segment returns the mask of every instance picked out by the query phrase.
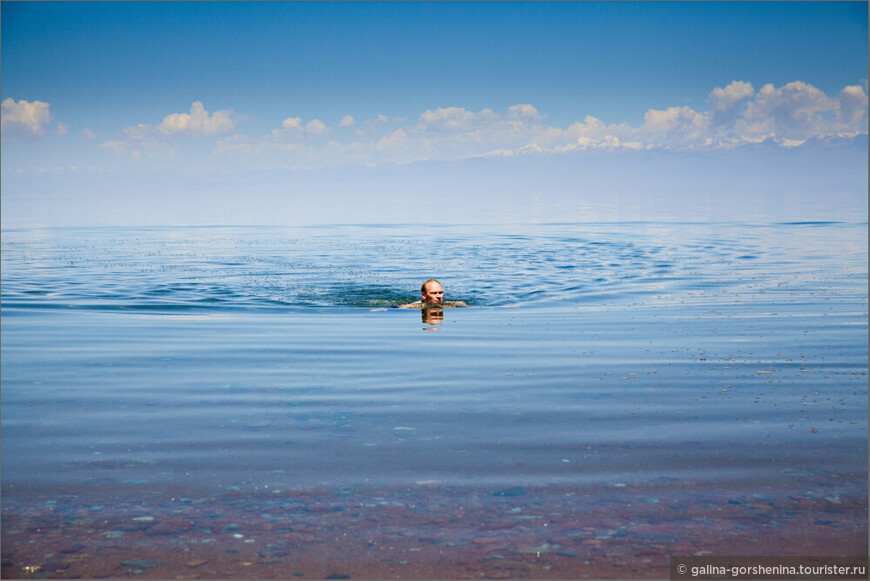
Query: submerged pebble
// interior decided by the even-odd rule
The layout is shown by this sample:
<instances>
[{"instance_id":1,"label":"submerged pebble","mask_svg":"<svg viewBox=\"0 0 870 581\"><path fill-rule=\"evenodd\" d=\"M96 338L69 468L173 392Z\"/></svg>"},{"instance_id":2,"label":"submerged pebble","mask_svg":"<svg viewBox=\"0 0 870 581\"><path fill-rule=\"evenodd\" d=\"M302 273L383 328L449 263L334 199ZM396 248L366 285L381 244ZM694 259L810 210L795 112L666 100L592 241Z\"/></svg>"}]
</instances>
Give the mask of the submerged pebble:
<instances>
[{"instance_id":1,"label":"submerged pebble","mask_svg":"<svg viewBox=\"0 0 870 581\"><path fill-rule=\"evenodd\" d=\"M207 563L208 561L204 559L194 559L186 562L186 566L191 567L198 567Z\"/></svg>"},{"instance_id":2,"label":"submerged pebble","mask_svg":"<svg viewBox=\"0 0 870 581\"><path fill-rule=\"evenodd\" d=\"M157 567L163 564L164 561L161 559L131 559L122 561L121 565L125 567L129 567L139 569L145 569Z\"/></svg>"},{"instance_id":3,"label":"submerged pebble","mask_svg":"<svg viewBox=\"0 0 870 581\"><path fill-rule=\"evenodd\" d=\"M493 496L498 496L511 497L520 496L528 494L526 490L520 486L513 486L506 489L498 491L492 493Z\"/></svg>"}]
</instances>

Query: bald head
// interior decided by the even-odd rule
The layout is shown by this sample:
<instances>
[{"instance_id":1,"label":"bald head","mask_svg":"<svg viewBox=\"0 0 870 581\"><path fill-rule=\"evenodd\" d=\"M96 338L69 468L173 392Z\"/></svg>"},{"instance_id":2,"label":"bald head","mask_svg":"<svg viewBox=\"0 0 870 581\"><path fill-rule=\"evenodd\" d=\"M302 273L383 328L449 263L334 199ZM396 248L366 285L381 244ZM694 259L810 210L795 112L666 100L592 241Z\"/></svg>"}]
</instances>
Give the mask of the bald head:
<instances>
[{"instance_id":1,"label":"bald head","mask_svg":"<svg viewBox=\"0 0 870 581\"><path fill-rule=\"evenodd\" d=\"M441 283L435 279L429 279L422 284L421 289L421 295L423 303L432 303L439 304L443 302L443 289Z\"/></svg>"}]
</instances>

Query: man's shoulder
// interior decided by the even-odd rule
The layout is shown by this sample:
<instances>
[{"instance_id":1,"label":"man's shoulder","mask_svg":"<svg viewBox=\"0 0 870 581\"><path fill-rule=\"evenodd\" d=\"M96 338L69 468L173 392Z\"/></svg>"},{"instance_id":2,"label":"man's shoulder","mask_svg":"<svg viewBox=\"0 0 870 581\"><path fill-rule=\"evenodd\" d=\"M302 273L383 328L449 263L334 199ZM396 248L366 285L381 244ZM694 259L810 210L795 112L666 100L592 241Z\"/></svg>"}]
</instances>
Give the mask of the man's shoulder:
<instances>
[{"instance_id":1,"label":"man's shoulder","mask_svg":"<svg viewBox=\"0 0 870 581\"><path fill-rule=\"evenodd\" d=\"M446 301L440 304L430 303L425 303L421 301L414 301L416 302L398 306L397 308L409 309L418 308L452 308L469 307L464 301Z\"/></svg>"}]
</instances>

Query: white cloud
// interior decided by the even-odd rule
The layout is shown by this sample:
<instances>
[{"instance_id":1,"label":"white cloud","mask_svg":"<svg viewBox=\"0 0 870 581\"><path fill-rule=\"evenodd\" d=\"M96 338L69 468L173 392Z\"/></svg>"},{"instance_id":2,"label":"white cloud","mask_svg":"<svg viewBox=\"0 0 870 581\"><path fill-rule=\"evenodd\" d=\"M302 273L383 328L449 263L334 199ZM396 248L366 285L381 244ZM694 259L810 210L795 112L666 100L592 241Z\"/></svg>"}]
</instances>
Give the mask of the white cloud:
<instances>
[{"instance_id":1,"label":"white cloud","mask_svg":"<svg viewBox=\"0 0 870 581\"><path fill-rule=\"evenodd\" d=\"M476 114L463 108L455 107L450 107L446 108L439 108L435 110L428 110L420 116L418 126L420 130L427 131L435 131L458 132L469 131L473 127L475 123L479 123L483 120L493 118L493 114L491 110L485 109Z\"/></svg>"},{"instance_id":2,"label":"white cloud","mask_svg":"<svg viewBox=\"0 0 870 581\"><path fill-rule=\"evenodd\" d=\"M169 135L180 133L195 135L212 135L231 132L234 126L232 110L218 111L211 115L205 110L202 102L197 101L192 104L190 113L177 113L166 116L157 128L158 132L164 135Z\"/></svg>"},{"instance_id":3,"label":"white cloud","mask_svg":"<svg viewBox=\"0 0 870 581\"><path fill-rule=\"evenodd\" d=\"M587 115L583 122L576 122L566 129L566 137L572 140L583 138L590 139L594 136L605 132L607 128L603 121L593 116Z\"/></svg>"},{"instance_id":4,"label":"white cloud","mask_svg":"<svg viewBox=\"0 0 870 581\"><path fill-rule=\"evenodd\" d=\"M537 121L544 119L538 112L536 108L529 104L521 104L509 107L507 111L507 117L514 119L527 119Z\"/></svg>"},{"instance_id":5,"label":"white cloud","mask_svg":"<svg viewBox=\"0 0 870 581\"><path fill-rule=\"evenodd\" d=\"M298 117L289 117L283 121L280 129L276 129L271 132L269 139L278 142L291 141L306 138L316 138L323 137L329 134L332 130L319 119L314 119L303 125L302 119Z\"/></svg>"},{"instance_id":6,"label":"white cloud","mask_svg":"<svg viewBox=\"0 0 870 581\"><path fill-rule=\"evenodd\" d=\"M392 149L407 146L411 141L411 139L407 133L402 129L398 129L389 135L385 136L378 140L376 146L378 150Z\"/></svg>"},{"instance_id":7,"label":"white cloud","mask_svg":"<svg viewBox=\"0 0 870 581\"><path fill-rule=\"evenodd\" d=\"M140 158L173 156L177 152L193 152L202 157L210 139L222 165L235 156L259 167L314 167L337 163L403 163L417 160L454 159L481 156L541 155L584 150L649 149L693 150L732 147L769 141L786 148L798 146L815 137L867 134L868 100L866 85L853 84L830 96L808 83L796 81L777 87L769 83L758 89L746 81L735 80L710 92L704 107L675 106L647 110L640 124L610 123L592 115L577 117L577 122L553 125L532 104L520 103L499 111L488 108L473 110L457 106L431 108L411 118L381 114L365 120L346 114L334 129L320 120L289 116L275 129L260 136L237 133L236 125L243 117L228 109L210 113L199 100L192 103L189 112L166 115L158 125L140 124L124 128L115 140L98 142L101 149ZM68 127L53 119L48 102L7 99L1 103L3 131L27 136L64 135ZM97 135L84 128L79 134L94 141ZM177 137L198 137L197 143Z\"/></svg>"},{"instance_id":8,"label":"white cloud","mask_svg":"<svg viewBox=\"0 0 870 581\"><path fill-rule=\"evenodd\" d=\"M711 120L709 115L699 113L684 105L683 107L671 107L664 110L648 110L644 117L644 124L635 132L628 132L629 134L633 133L644 143L669 148L679 148L690 147L704 142L709 135Z\"/></svg>"},{"instance_id":9,"label":"white cloud","mask_svg":"<svg viewBox=\"0 0 870 581\"><path fill-rule=\"evenodd\" d=\"M854 131L862 127L866 129L868 121L868 97L863 88L859 86L847 86L840 93L838 99L837 114L838 120L842 126L842 131L847 132Z\"/></svg>"},{"instance_id":10,"label":"white cloud","mask_svg":"<svg viewBox=\"0 0 870 581\"><path fill-rule=\"evenodd\" d=\"M533 106L525 104L511 106L502 114L486 108L476 112L459 107L451 107L428 110L421 114L416 124L407 128L407 132L412 139L420 142L430 154L437 154L447 157L460 157L480 154L507 148L517 149L530 145L542 145L538 142L548 139L548 129L540 123L543 118Z\"/></svg>"},{"instance_id":11,"label":"white cloud","mask_svg":"<svg viewBox=\"0 0 870 581\"><path fill-rule=\"evenodd\" d=\"M49 104L41 101L28 102L22 99L17 102L11 98L7 98L0 105L0 125L3 133L11 132L34 136L45 136L48 132L48 126L52 119ZM65 134L65 126L58 124L58 130L61 134Z\"/></svg>"},{"instance_id":12,"label":"white cloud","mask_svg":"<svg viewBox=\"0 0 870 581\"><path fill-rule=\"evenodd\" d=\"M236 121L244 118L230 109L220 111L210 114L204 107L201 101L195 101L191 107L190 113L176 113L165 116L158 127L143 123L124 128L120 133L120 140L105 142L100 147L116 151L127 151L133 158L141 158L144 152L151 156L173 156L178 150L177 146L171 142L175 136L210 137L228 133L233 130ZM90 138L93 133L85 130L84 135Z\"/></svg>"},{"instance_id":13,"label":"white cloud","mask_svg":"<svg viewBox=\"0 0 870 581\"><path fill-rule=\"evenodd\" d=\"M308 136L315 137L319 137L328 134L330 130L323 122L318 119L315 119L306 124L305 131Z\"/></svg>"},{"instance_id":14,"label":"white cloud","mask_svg":"<svg viewBox=\"0 0 870 581\"><path fill-rule=\"evenodd\" d=\"M283 121L282 126L283 130L302 130L302 123L300 118L296 117L289 117Z\"/></svg>"},{"instance_id":15,"label":"white cloud","mask_svg":"<svg viewBox=\"0 0 870 581\"><path fill-rule=\"evenodd\" d=\"M121 131L122 136L129 140L138 141L143 141L147 139L153 139L155 132L152 126L145 124L139 124L135 126L126 128Z\"/></svg>"},{"instance_id":16,"label":"white cloud","mask_svg":"<svg viewBox=\"0 0 870 581\"><path fill-rule=\"evenodd\" d=\"M750 83L735 80L724 86L715 88L708 94L708 110L696 110L686 105L647 110L641 124L635 127L625 123L609 124L591 114L565 127L546 125L544 116L532 104L516 104L500 112L485 108L476 111L457 106L433 108L425 111L414 121L382 114L361 122L349 115L343 118L338 127L355 127L339 141L319 142L311 138L324 136L331 130L318 120L306 122L296 117L288 117L281 126L256 145L224 143L222 151L254 151L265 157L273 153L295 166L310 166L346 162L356 163L405 162L424 159L454 159L483 156L509 156L533 153L543 154L584 150L647 149L691 150L738 146L772 139L782 147L794 147L814 136L867 133L867 94L861 86L848 86L832 99L808 83L794 82L781 87L766 85L757 91Z\"/></svg>"},{"instance_id":17,"label":"white cloud","mask_svg":"<svg viewBox=\"0 0 870 581\"><path fill-rule=\"evenodd\" d=\"M753 96L754 90L750 83L735 80L730 84L723 88L716 88L709 94L709 99L713 104L714 111L721 112L729 112L738 107L741 102Z\"/></svg>"},{"instance_id":18,"label":"white cloud","mask_svg":"<svg viewBox=\"0 0 870 581\"><path fill-rule=\"evenodd\" d=\"M823 134L826 130L826 121L822 118L821 113L835 110L837 104L817 88L799 81L795 81L777 89L771 83L763 86L752 101L748 102L745 110L735 127L737 133L744 137L753 137L762 134L771 134L784 139L805 139L815 135Z\"/></svg>"},{"instance_id":19,"label":"white cloud","mask_svg":"<svg viewBox=\"0 0 870 581\"><path fill-rule=\"evenodd\" d=\"M163 155L172 153L172 135L220 136L214 151L222 155L220 164L235 156L259 167L315 167L338 163L404 163L417 160L454 159L483 156L541 155L584 150L650 149L688 150L733 147L770 140L782 147L796 147L815 136L867 134L868 98L864 86L847 86L832 98L810 84L797 81L778 87L768 84L757 90L748 82L734 80L709 92L706 107L676 106L647 110L640 124L612 123L588 114L577 122L560 125L547 124L545 115L526 102L498 111L488 108L473 110L456 106L432 108L411 119L383 114L364 120L346 114L336 126L350 131L335 131L320 120L289 116L264 136L232 134L237 116L230 110L209 114L197 100L189 113L168 115L158 127L141 124L124 130L118 142L106 142L101 147L137 155Z\"/></svg>"},{"instance_id":20,"label":"white cloud","mask_svg":"<svg viewBox=\"0 0 870 581\"><path fill-rule=\"evenodd\" d=\"M123 153L126 149L126 143L122 141L108 141L103 143L98 147L117 153Z\"/></svg>"},{"instance_id":21,"label":"white cloud","mask_svg":"<svg viewBox=\"0 0 870 581\"><path fill-rule=\"evenodd\" d=\"M749 83L734 81L725 87L714 89L709 96L711 110L698 112L686 106L647 111L642 126L613 125L607 126L595 118L587 116L585 122L570 125L563 135L568 142L560 150L596 147L611 147L618 142L620 148L635 147L673 149L693 149L717 147L730 147L772 139L784 147L794 147L810 138L844 133L853 134L867 133L867 96L861 86L850 86L843 89L837 97L830 98L817 88L802 82L794 82L778 88L769 83L756 93Z\"/></svg>"}]
</instances>

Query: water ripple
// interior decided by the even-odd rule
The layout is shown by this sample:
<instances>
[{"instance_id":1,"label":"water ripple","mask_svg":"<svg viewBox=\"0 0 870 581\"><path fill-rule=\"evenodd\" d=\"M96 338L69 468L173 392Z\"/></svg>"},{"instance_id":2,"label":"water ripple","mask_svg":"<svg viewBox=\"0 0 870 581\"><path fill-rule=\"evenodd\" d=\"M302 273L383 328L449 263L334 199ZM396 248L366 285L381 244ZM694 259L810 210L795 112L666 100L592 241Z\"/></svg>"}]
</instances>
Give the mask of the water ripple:
<instances>
[{"instance_id":1,"label":"water ripple","mask_svg":"<svg viewBox=\"0 0 870 581\"><path fill-rule=\"evenodd\" d=\"M784 284L793 289L817 283L828 265L847 260L858 273L866 273L866 248L861 247L866 229L860 225L815 222L752 226L638 224L526 226L521 233L468 227L324 227L315 229L239 228L184 228L139 230L129 233L114 228L6 231L2 241L2 299L4 308L143 309L153 310L252 309L330 307L391 307L417 299L419 282L435 275L445 284L448 298L464 300L473 306L496 306L635 301L642 296L691 299L691 291L703 289L720 293L779 288ZM844 239L854 248L850 256L824 250L828 247L842 249Z\"/></svg>"}]
</instances>

